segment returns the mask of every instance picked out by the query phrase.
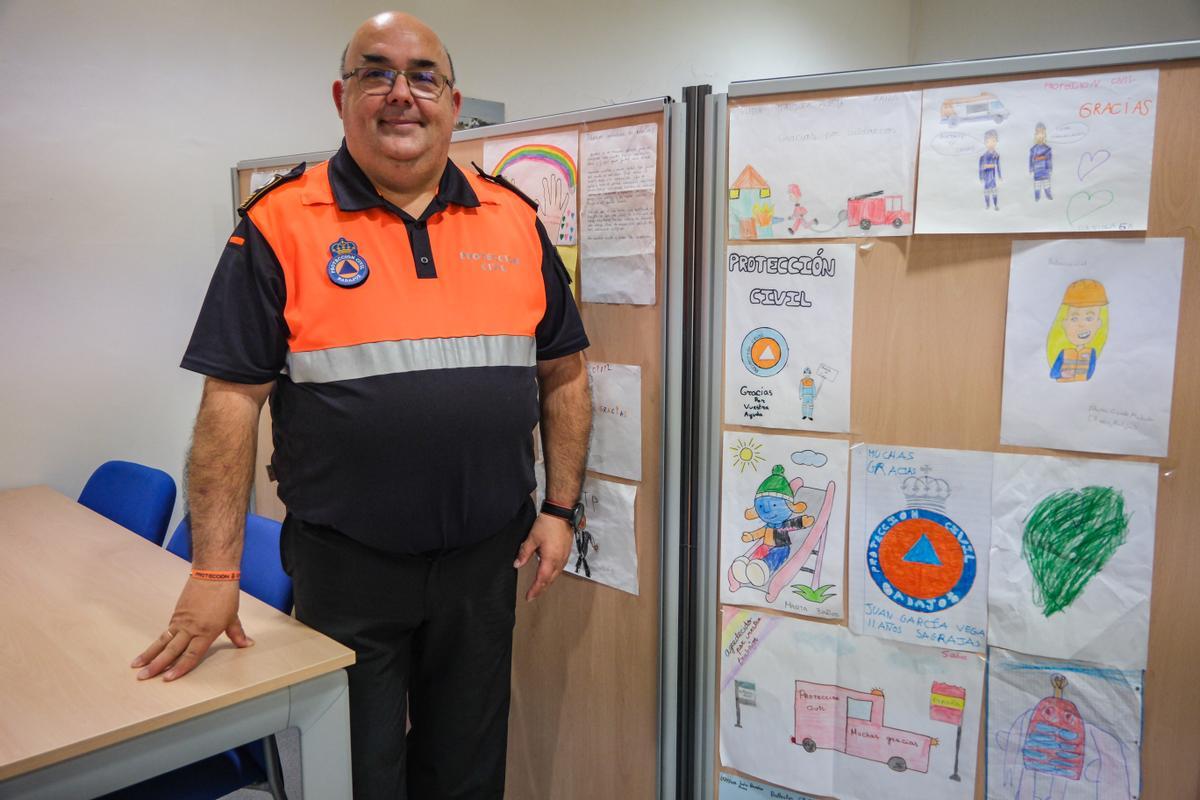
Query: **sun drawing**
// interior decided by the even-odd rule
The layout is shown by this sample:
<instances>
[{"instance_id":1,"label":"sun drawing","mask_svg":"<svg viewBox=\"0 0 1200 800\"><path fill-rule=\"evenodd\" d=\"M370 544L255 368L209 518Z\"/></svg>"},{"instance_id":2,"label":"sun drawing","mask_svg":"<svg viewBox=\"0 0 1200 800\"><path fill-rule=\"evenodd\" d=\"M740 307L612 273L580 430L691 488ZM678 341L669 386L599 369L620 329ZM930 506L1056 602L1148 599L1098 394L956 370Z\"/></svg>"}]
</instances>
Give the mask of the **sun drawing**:
<instances>
[{"instance_id":1,"label":"sun drawing","mask_svg":"<svg viewBox=\"0 0 1200 800\"><path fill-rule=\"evenodd\" d=\"M766 460L758 453L762 445L752 438L748 440L739 440L729 449L733 455L733 467L744 473L747 466L757 472L757 464Z\"/></svg>"}]
</instances>

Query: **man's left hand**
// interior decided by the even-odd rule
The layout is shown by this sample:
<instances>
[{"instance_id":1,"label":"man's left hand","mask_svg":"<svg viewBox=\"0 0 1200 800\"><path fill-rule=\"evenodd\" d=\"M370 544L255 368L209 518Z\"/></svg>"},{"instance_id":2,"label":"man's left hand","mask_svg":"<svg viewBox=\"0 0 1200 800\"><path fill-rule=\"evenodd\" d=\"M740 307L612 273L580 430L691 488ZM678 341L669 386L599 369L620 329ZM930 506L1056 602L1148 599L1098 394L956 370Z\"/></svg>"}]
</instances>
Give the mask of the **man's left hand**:
<instances>
[{"instance_id":1,"label":"man's left hand","mask_svg":"<svg viewBox=\"0 0 1200 800\"><path fill-rule=\"evenodd\" d=\"M531 601L544 591L558 576L562 571L569 559L573 538L573 533L570 523L563 519L544 514L538 514L528 536L521 545L514 566L519 569L536 553L539 560L538 570L534 581L526 595L526 600Z\"/></svg>"}]
</instances>

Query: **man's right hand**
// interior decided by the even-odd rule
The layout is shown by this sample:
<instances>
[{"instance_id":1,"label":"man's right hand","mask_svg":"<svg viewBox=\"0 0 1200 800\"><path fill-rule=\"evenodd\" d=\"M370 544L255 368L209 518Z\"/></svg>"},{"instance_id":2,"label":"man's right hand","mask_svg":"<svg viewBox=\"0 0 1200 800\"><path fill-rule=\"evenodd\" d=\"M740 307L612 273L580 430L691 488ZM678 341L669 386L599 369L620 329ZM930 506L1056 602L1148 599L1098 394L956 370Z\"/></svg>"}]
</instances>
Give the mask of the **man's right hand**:
<instances>
[{"instance_id":1,"label":"man's right hand","mask_svg":"<svg viewBox=\"0 0 1200 800\"><path fill-rule=\"evenodd\" d=\"M130 663L132 668L142 668L136 677L140 680L151 678L161 673L167 682L186 675L198 664L217 637L224 632L238 648L255 644L244 632L237 614L239 603L239 583L235 581L203 581L189 578L181 594L166 631Z\"/></svg>"}]
</instances>

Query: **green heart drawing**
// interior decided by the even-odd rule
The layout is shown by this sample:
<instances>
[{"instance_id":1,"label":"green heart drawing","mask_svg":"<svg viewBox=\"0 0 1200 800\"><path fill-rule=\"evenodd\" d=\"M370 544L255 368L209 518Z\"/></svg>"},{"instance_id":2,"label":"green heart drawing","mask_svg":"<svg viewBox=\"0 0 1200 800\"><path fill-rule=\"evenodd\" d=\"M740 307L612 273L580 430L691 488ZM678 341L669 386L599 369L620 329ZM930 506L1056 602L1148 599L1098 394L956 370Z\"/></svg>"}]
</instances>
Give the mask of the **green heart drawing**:
<instances>
[{"instance_id":1,"label":"green heart drawing","mask_svg":"<svg viewBox=\"0 0 1200 800\"><path fill-rule=\"evenodd\" d=\"M1081 191L1073 195L1068 202L1066 211L1068 223L1072 225L1112 204L1115 199L1113 192L1108 190L1099 190L1095 192Z\"/></svg>"},{"instance_id":2,"label":"green heart drawing","mask_svg":"<svg viewBox=\"0 0 1200 800\"><path fill-rule=\"evenodd\" d=\"M1068 608L1126 540L1129 518L1124 512L1124 497L1118 490L1110 487L1091 486L1057 492L1041 500L1026 519L1021 553L1029 565L1034 581L1033 599L1047 617Z\"/></svg>"}]
</instances>

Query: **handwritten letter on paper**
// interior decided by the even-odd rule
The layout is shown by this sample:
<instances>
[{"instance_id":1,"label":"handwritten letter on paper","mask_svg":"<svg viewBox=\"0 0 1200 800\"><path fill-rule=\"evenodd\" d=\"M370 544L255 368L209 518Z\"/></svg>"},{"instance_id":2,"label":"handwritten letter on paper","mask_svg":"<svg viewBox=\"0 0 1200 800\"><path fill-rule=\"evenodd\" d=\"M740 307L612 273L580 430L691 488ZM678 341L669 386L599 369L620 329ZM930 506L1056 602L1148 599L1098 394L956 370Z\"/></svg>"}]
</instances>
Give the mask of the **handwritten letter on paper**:
<instances>
[{"instance_id":1,"label":"handwritten letter on paper","mask_svg":"<svg viewBox=\"0 0 1200 800\"><path fill-rule=\"evenodd\" d=\"M583 135L582 160L583 203L581 236L582 298L583 302L652 305L656 302L656 249L655 194L657 175L658 125L648 124L588 132Z\"/></svg>"}]
</instances>

